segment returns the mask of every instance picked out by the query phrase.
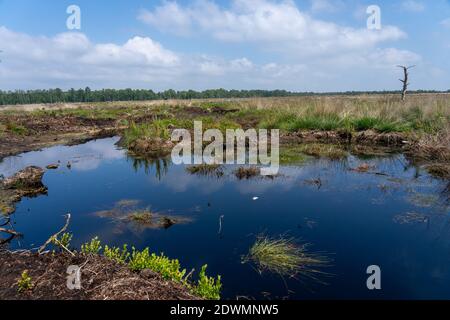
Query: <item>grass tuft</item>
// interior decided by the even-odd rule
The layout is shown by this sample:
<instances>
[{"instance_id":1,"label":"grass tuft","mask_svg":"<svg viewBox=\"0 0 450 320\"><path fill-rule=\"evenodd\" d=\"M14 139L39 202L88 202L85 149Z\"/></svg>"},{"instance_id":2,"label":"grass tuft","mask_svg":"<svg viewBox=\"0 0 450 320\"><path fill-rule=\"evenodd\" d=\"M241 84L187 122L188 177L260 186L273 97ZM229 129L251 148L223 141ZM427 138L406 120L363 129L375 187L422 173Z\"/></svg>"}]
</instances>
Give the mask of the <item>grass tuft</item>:
<instances>
[{"instance_id":1,"label":"grass tuft","mask_svg":"<svg viewBox=\"0 0 450 320\"><path fill-rule=\"evenodd\" d=\"M328 261L324 258L307 252L307 245L297 245L294 238L271 238L264 236L259 236L256 241L250 249L248 254L242 258L243 263L251 262L255 264L259 273L268 272L279 274L281 276L295 277L298 275L305 275L311 277L316 273L320 273L313 268L321 266L325 266Z\"/></svg>"},{"instance_id":2,"label":"grass tuft","mask_svg":"<svg viewBox=\"0 0 450 320\"><path fill-rule=\"evenodd\" d=\"M239 167L235 172L235 176L240 180L245 179L249 179L260 175L260 168L256 167Z\"/></svg>"},{"instance_id":3,"label":"grass tuft","mask_svg":"<svg viewBox=\"0 0 450 320\"><path fill-rule=\"evenodd\" d=\"M220 177L224 175L223 169L221 165L217 164L208 164L204 163L204 164L188 166L186 169L189 173L198 175L209 176L213 176Z\"/></svg>"}]
</instances>

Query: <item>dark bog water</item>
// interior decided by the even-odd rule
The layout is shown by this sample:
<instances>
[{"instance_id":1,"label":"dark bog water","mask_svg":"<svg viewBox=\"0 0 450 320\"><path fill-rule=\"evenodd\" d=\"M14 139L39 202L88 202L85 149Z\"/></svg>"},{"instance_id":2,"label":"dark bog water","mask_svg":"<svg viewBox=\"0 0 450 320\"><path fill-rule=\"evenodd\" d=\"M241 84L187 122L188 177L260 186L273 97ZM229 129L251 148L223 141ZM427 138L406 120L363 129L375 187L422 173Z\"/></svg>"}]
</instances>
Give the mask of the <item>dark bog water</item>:
<instances>
[{"instance_id":1,"label":"dark bog water","mask_svg":"<svg viewBox=\"0 0 450 320\"><path fill-rule=\"evenodd\" d=\"M278 298L288 296L292 299L347 298L426 299L450 298L450 221L446 195L441 194L446 183L433 179L424 172L405 166L406 162L401 155L365 160L350 157L345 161L311 160L299 166L281 167L282 176L272 180L261 178L239 181L231 173L232 168L227 168L222 178L192 175L184 168L160 160L151 164L133 160L115 147L116 137L72 147L56 147L5 159L0 165L0 174L7 176L28 165L45 166L60 160L62 164L59 169L45 172L44 181L49 190L48 195L21 201L12 217L15 229L24 234L23 238L14 240L10 246L14 248L35 248L64 225L63 213L72 212L70 231L74 234L73 246L78 247L96 235L108 245L130 244L139 248L150 247L152 251L163 252L170 257L179 258L183 266L189 270L207 263L209 275L221 274L223 278L223 297L233 299L237 296ZM321 253L332 260L331 265L320 270L328 274L318 276L321 282L300 276L296 279L282 279L275 274L256 272L252 265L241 263L241 256L247 254L257 235L262 233L275 237L282 234L299 239L299 243L310 243L309 251ZM151 208L162 214L187 219L167 229L147 228L120 220L120 207ZM366 268L370 265L380 265L382 290L370 292L366 286ZM363 162L373 165L378 174L349 171ZM308 180L319 178L322 182L321 187ZM222 231L219 235L219 218L223 214ZM65 165L70 159L73 168L68 169Z\"/></svg>"}]
</instances>

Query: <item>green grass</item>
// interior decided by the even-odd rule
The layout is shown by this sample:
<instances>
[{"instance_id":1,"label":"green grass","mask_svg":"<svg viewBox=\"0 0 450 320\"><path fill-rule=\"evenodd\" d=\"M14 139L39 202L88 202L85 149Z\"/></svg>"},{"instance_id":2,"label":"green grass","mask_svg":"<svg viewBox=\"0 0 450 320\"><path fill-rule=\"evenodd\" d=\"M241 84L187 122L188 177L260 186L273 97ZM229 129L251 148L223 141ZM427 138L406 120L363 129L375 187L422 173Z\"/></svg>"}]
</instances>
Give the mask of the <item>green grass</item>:
<instances>
[{"instance_id":1,"label":"green grass","mask_svg":"<svg viewBox=\"0 0 450 320\"><path fill-rule=\"evenodd\" d=\"M27 134L28 133L28 129L25 127L21 125L17 124L13 122L10 122L6 124L6 130L16 135L18 135L22 136Z\"/></svg>"},{"instance_id":2,"label":"green grass","mask_svg":"<svg viewBox=\"0 0 450 320\"><path fill-rule=\"evenodd\" d=\"M230 109L236 107L236 105L234 102L230 101L202 101L198 103L198 105L199 107L204 109L211 110L215 108L228 109Z\"/></svg>"},{"instance_id":3,"label":"green grass","mask_svg":"<svg viewBox=\"0 0 450 320\"><path fill-rule=\"evenodd\" d=\"M183 129L190 130L194 129L194 120L178 119L169 119L157 120L147 123L137 124L132 122L129 127L124 133L125 144L129 145L140 139L150 139L159 138L163 140L171 140L171 130L176 129ZM200 117L195 121L202 121L202 130L205 131L209 129L217 129L224 133L228 129L236 129L240 128L239 124L231 120L224 118L219 119L212 117Z\"/></svg>"},{"instance_id":4,"label":"green grass","mask_svg":"<svg viewBox=\"0 0 450 320\"><path fill-rule=\"evenodd\" d=\"M47 110L37 110L30 113L36 117L42 117L46 116L61 117L70 116L88 119L107 119L112 120L117 119L131 114L135 111L131 108L127 107L115 108L111 107L85 108L78 108L65 109Z\"/></svg>"},{"instance_id":5,"label":"green grass","mask_svg":"<svg viewBox=\"0 0 450 320\"><path fill-rule=\"evenodd\" d=\"M413 131L414 125L407 121L404 122L368 116L359 118L347 117L341 117L337 115L330 114L324 115L304 115L300 116L293 114L280 114L278 115L273 115L270 119L262 120L259 124L259 128L274 129L278 129L289 132L293 132L301 130L310 130L333 131L343 130L348 131L357 131L374 130L378 132L402 132ZM428 123L427 128L430 127ZM415 125L417 128L418 124Z\"/></svg>"},{"instance_id":6,"label":"green grass","mask_svg":"<svg viewBox=\"0 0 450 320\"><path fill-rule=\"evenodd\" d=\"M305 155L311 156L317 158L325 158L333 160L339 160L344 159L348 156L347 152L337 145L330 144L310 143L300 145L297 149L299 151Z\"/></svg>"},{"instance_id":7,"label":"green grass","mask_svg":"<svg viewBox=\"0 0 450 320\"><path fill-rule=\"evenodd\" d=\"M305 162L307 157L302 153L302 149L301 146L296 145L294 146L282 146L280 150L280 164L285 165L300 164Z\"/></svg>"},{"instance_id":8,"label":"green grass","mask_svg":"<svg viewBox=\"0 0 450 320\"><path fill-rule=\"evenodd\" d=\"M243 257L243 263L252 262L256 267L257 271L261 273L265 272L269 272L277 274L281 276L295 277L298 275L310 275L319 272L313 268L327 264L327 259L307 252L306 245L297 245L294 238L271 238L264 236L259 236L250 249L248 255Z\"/></svg>"},{"instance_id":9,"label":"green grass","mask_svg":"<svg viewBox=\"0 0 450 320\"><path fill-rule=\"evenodd\" d=\"M209 176L215 176L220 177L224 175L224 173L221 165L217 164L208 164L204 163L204 164L188 166L186 169L189 173L198 175Z\"/></svg>"},{"instance_id":10,"label":"green grass","mask_svg":"<svg viewBox=\"0 0 450 320\"><path fill-rule=\"evenodd\" d=\"M124 134L125 144L129 145L138 140L138 139L151 138L160 138L164 140L170 139L170 134L167 123L163 121L157 121L159 120L149 123L140 124L136 124L132 122L129 127Z\"/></svg>"},{"instance_id":11,"label":"green grass","mask_svg":"<svg viewBox=\"0 0 450 320\"><path fill-rule=\"evenodd\" d=\"M372 117L361 117L363 118L355 119L351 120L352 128L356 131L362 131L371 129L380 132L403 132L410 131L412 127L410 123L406 122L402 123L401 122L383 119Z\"/></svg>"}]
</instances>

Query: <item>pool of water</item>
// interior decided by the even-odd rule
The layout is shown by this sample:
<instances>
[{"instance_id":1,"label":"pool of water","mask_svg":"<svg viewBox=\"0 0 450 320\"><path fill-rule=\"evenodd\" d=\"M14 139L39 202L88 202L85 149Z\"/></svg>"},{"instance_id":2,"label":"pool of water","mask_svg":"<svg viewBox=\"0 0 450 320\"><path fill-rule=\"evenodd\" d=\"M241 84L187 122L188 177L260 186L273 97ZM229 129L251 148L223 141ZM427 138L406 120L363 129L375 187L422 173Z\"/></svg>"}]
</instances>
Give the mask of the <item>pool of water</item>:
<instances>
[{"instance_id":1,"label":"pool of water","mask_svg":"<svg viewBox=\"0 0 450 320\"><path fill-rule=\"evenodd\" d=\"M310 160L296 166L283 166L280 170L281 175L273 179L261 178L240 181L232 174L233 168L226 167L224 177L191 175L184 166L172 165L169 160L160 160L150 163L133 159L115 145L119 138L107 138L72 147L59 146L4 159L0 164L0 174L8 176L29 165L45 166L60 161L60 169L46 171L43 181L48 188L48 195L21 201L12 217L14 228L25 236L10 243L11 248L35 248L63 226L65 213L72 213L70 231L75 235L71 245L76 247L96 236L109 245L129 244L141 249L146 247L178 259L188 270L208 264L208 275L221 274L223 282L223 299L233 299L240 297L263 299L287 298L292 299L433 299L450 298L450 221L447 195L442 195L446 182L436 180L417 168L409 167L406 160L400 155L362 160L351 156L344 161ZM242 258L261 233L271 237L287 236L296 238L300 244L309 243L309 251L327 257L330 262L314 280L300 275L292 279L267 272L259 274L251 263L242 263ZM168 228L147 228L125 222L117 217L125 204L137 208L146 208L178 219L183 222ZM378 265L381 269L381 290L368 291L366 268L371 265ZM360 173L350 169L367 162L374 168L371 173ZM65 165L69 160L73 164L69 170ZM222 227L219 233L219 221L222 215ZM322 185L311 182L319 178Z\"/></svg>"}]
</instances>

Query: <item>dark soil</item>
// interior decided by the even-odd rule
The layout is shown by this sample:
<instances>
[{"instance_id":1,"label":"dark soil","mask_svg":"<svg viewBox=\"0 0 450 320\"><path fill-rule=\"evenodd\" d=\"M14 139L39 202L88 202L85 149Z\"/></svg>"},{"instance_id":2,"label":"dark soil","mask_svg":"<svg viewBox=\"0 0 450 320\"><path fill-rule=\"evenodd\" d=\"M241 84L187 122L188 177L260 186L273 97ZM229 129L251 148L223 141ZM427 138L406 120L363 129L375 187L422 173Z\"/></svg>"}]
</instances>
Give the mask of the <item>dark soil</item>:
<instances>
[{"instance_id":1,"label":"dark soil","mask_svg":"<svg viewBox=\"0 0 450 320\"><path fill-rule=\"evenodd\" d=\"M173 282L164 280L157 274L149 270L144 270L139 273L132 272L127 266L97 255L84 255L78 254L73 257L67 254L55 253L40 254L28 252L18 252L0 251L0 300L194 300L199 298L192 295L187 288ZM70 290L67 286L67 268L72 265L81 266L81 290ZM21 292L18 289L18 280L26 269L31 278L32 288Z\"/></svg>"},{"instance_id":2,"label":"dark soil","mask_svg":"<svg viewBox=\"0 0 450 320\"><path fill-rule=\"evenodd\" d=\"M15 210L15 204L21 200L24 197L32 198L40 195L47 194L47 187L42 182L42 178L44 174L44 170L38 167L30 166L18 172L13 176L0 181L0 214L12 214Z\"/></svg>"},{"instance_id":3,"label":"dark soil","mask_svg":"<svg viewBox=\"0 0 450 320\"><path fill-rule=\"evenodd\" d=\"M320 131L314 130L312 131L300 131L281 135L280 140L281 143L289 144L300 143L315 143L313 142L321 143L342 144L367 145L373 145L389 147L402 147L409 144L407 136L400 133L378 133L370 130L353 133L342 131Z\"/></svg>"},{"instance_id":4,"label":"dark soil","mask_svg":"<svg viewBox=\"0 0 450 320\"><path fill-rule=\"evenodd\" d=\"M11 114L0 113L0 124L7 127L12 126L23 128L19 133L12 130L8 130L0 135L0 159L9 156L18 154L24 152L38 150L42 148L60 144L74 144L94 139L112 136L116 134L120 128L114 119L92 119L69 115L61 116L43 115L45 116L34 116L26 112L22 112L24 113L11 115Z\"/></svg>"}]
</instances>

